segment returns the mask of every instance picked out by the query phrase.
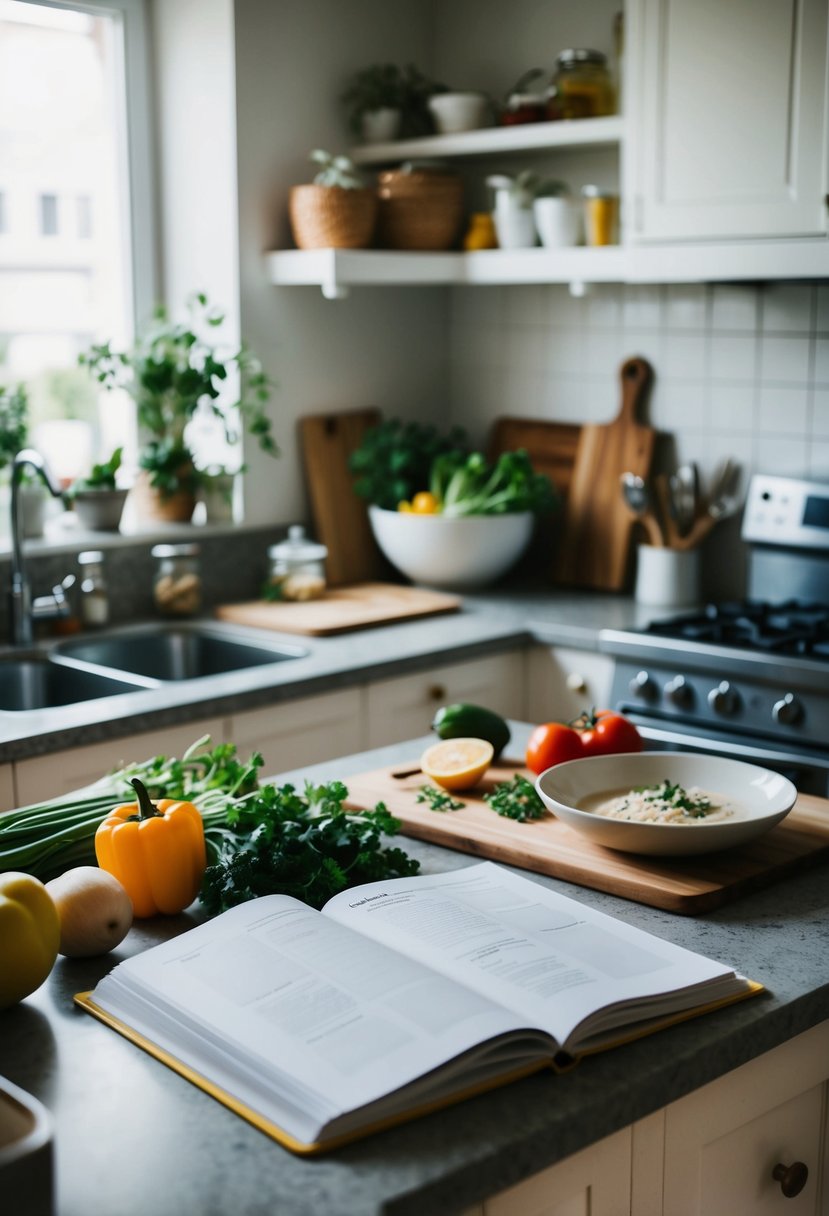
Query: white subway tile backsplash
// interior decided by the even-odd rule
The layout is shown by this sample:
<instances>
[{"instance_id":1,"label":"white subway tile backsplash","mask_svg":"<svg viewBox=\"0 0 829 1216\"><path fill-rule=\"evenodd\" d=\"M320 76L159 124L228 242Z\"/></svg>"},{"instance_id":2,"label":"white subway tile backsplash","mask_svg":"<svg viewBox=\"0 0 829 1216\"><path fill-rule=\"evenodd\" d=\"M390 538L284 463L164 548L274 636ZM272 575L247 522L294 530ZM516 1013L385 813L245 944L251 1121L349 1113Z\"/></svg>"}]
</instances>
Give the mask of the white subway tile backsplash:
<instances>
[{"instance_id":1,"label":"white subway tile backsplash","mask_svg":"<svg viewBox=\"0 0 829 1216\"><path fill-rule=\"evenodd\" d=\"M815 289L810 283L770 283L763 289L761 297L762 329L764 333L773 333L777 332L810 334L812 326L812 313Z\"/></svg>"},{"instance_id":2,"label":"white subway tile backsplash","mask_svg":"<svg viewBox=\"0 0 829 1216\"><path fill-rule=\"evenodd\" d=\"M804 476L809 470L809 443L806 437L798 438L786 438L761 434L757 438L755 453L755 471L778 475Z\"/></svg>"},{"instance_id":3,"label":"white subway tile backsplash","mask_svg":"<svg viewBox=\"0 0 829 1216\"><path fill-rule=\"evenodd\" d=\"M812 432L816 437L829 439L829 388L814 388L812 402Z\"/></svg>"},{"instance_id":4,"label":"white subway tile backsplash","mask_svg":"<svg viewBox=\"0 0 829 1216\"><path fill-rule=\"evenodd\" d=\"M714 284L711 289L711 324L714 331L727 330L752 331L756 329L758 316L758 299L757 290L753 285L741 286Z\"/></svg>"},{"instance_id":5,"label":"white subway tile backsplash","mask_svg":"<svg viewBox=\"0 0 829 1216\"><path fill-rule=\"evenodd\" d=\"M678 285L668 285L665 290L664 309L664 326L670 330L705 330L708 310L708 290L703 284L680 284Z\"/></svg>"},{"instance_id":6,"label":"white subway tile backsplash","mask_svg":"<svg viewBox=\"0 0 829 1216\"><path fill-rule=\"evenodd\" d=\"M820 383L829 384L829 338L818 337L815 343L815 356L814 377L815 383Z\"/></svg>"},{"instance_id":7,"label":"white subway tile backsplash","mask_svg":"<svg viewBox=\"0 0 829 1216\"><path fill-rule=\"evenodd\" d=\"M662 316L662 288L658 286L634 287L628 286L625 290L623 308L623 322L626 329L643 330L660 329Z\"/></svg>"},{"instance_id":8,"label":"white subway tile backsplash","mask_svg":"<svg viewBox=\"0 0 829 1216\"><path fill-rule=\"evenodd\" d=\"M761 360L760 374L764 380L785 381L795 384L806 384L810 377L810 338L797 337L764 336L760 344Z\"/></svg>"},{"instance_id":9,"label":"white subway tile backsplash","mask_svg":"<svg viewBox=\"0 0 829 1216\"><path fill-rule=\"evenodd\" d=\"M652 397L649 420L658 430L671 432L709 430L710 426L709 417L708 386L700 382L684 382L683 381L658 382Z\"/></svg>"},{"instance_id":10,"label":"white subway tile backsplash","mask_svg":"<svg viewBox=\"0 0 829 1216\"><path fill-rule=\"evenodd\" d=\"M545 288L545 308L548 323L555 328L564 329L580 329L586 310L586 297L573 297L565 285L555 285Z\"/></svg>"},{"instance_id":11,"label":"white subway tile backsplash","mask_svg":"<svg viewBox=\"0 0 829 1216\"><path fill-rule=\"evenodd\" d=\"M584 324L591 329L615 329L621 326L623 317L623 306L624 296L622 287L612 284L599 284L592 287L584 298L583 307L583 316Z\"/></svg>"},{"instance_id":12,"label":"white subway tile backsplash","mask_svg":"<svg viewBox=\"0 0 829 1216\"><path fill-rule=\"evenodd\" d=\"M754 380L756 372L756 339L754 334L747 335L724 334L715 331L710 335L709 358L709 367L711 379L715 381L743 381Z\"/></svg>"},{"instance_id":13,"label":"white subway tile backsplash","mask_svg":"<svg viewBox=\"0 0 829 1216\"><path fill-rule=\"evenodd\" d=\"M707 341L704 333L686 333L668 332L664 337L661 375L666 379L692 379L705 380L707 373Z\"/></svg>"},{"instance_id":14,"label":"white subway tile backsplash","mask_svg":"<svg viewBox=\"0 0 829 1216\"><path fill-rule=\"evenodd\" d=\"M829 440L813 441L809 450L809 467L808 471L810 476L822 480L829 480Z\"/></svg>"},{"instance_id":15,"label":"white subway tile backsplash","mask_svg":"<svg viewBox=\"0 0 829 1216\"><path fill-rule=\"evenodd\" d=\"M818 333L829 333L829 285L825 284L818 284L816 288L816 329Z\"/></svg>"},{"instance_id":16,"label":"white subway tile backsplash","mask_svg":"<svg viewBox=\"0 0 829 1216\"><path fill-rule=\"evenodd\" d=\"M806 434L808 426L809 404L809 395L806 387L783 387L762 383L760 389L759 418L759 432L793 436Z\"/></svg>"},{"instance_id":17,"label":"white subway tile backsplash","mask_svg":"<svg viewBox=\"0 0 829 1216\"><path fill-rule=\"evenodd\" d=\"M712 431L719 433L734 433L742 436L755 430L756 426L756 400L757 394L753 384L719 384L711 387L710 394L710 416Z\"/></svg>"}]
</instances>

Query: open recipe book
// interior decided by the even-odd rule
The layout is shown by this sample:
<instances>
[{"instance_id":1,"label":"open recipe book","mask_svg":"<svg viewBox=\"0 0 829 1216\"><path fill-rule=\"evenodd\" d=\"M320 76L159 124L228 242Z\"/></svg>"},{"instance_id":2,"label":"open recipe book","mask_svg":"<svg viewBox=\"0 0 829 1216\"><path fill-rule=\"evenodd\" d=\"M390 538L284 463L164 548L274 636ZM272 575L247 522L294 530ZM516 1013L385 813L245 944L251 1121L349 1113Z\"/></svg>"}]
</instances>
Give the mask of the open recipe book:
<instances>
[{"instance_id":1,"label":"open recipe book","mask_svg":"<svg viewBox=\"0 0 829 1216\"><path fill-rule=\"evenodd\" d=\"M729 968L657 938L488 862L451 872L370 883L338 894L319 912L286 895L262 896L116 966L91 992L76 997L77 1002L296 1152L319 1151L544 1067L614 1045L761 989Z\"/></svg>"}]
</instances>

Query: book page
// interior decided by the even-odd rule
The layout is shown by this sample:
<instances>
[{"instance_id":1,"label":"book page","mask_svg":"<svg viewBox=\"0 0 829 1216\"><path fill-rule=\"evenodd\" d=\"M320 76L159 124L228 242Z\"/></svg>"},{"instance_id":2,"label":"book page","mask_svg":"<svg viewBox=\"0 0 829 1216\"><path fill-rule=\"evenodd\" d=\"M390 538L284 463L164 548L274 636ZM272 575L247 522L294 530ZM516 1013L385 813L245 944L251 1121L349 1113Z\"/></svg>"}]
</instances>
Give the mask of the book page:
<instances>
[{"instance_id":1,"label":"book page","mask_svg":"<svg viewBox=\"0 0 829 1216\"><path fill-rule=\"evenodd\" d=\"M287 897L270 895L238 907L174 939L119 964L94 990L94 1003L128 1023L180 1059L185 1041L198 1058L183 1061L214 1076L220 1066L225 1087L235 1072L244 1084L244 1100L256 1096L259 1109L269 1093L283 1095L285 1109L316 1113L320 1125L335 1114L360 1106L418 1077L478 1043L522 1027L522 1019L475 992Z\"/></svg>"},{"instance_id":2,"label":"book page","mask_svg":"<svg viewBox=\"0 0 829 1216\"><path fill-rule=\"evenodd\" d=\"M635 1016L644 1018L660 1012L660 1002L649 1003L663 994L733 976L732 970L637 929L488 862L449 873L374 883L337 895L325 905L324 913L448 975L519 1014L573 1051L575 1030L595 1012L618 1002L647 1003ZM606 1020L610 1027L631 1020L617 1013ZM685 1004L703 1003L703 996L691 994ZM677 1006L675 1000L663 1001L665 1012Z\"/></svg>"}]
</instances>

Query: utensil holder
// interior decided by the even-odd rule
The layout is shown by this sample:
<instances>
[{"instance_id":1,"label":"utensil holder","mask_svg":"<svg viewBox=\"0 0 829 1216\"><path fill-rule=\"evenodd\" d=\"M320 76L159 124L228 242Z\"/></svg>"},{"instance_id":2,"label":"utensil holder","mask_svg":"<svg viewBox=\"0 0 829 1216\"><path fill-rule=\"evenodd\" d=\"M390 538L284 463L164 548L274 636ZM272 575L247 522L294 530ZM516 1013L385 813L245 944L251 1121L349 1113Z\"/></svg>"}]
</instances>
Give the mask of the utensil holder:
<instances>
[{"instance_id":1,"label":"utensil holder","mask_svg":"<svg viewBox=\"0 0 829 1216\"><path fill-rule=\"evenodd\" d=\"M699 603L700 570L698 549L680 550L643 544L638 547L635 592L636 602L648 606L664 608L687 608Z\"/></svg>"}]
</instances>

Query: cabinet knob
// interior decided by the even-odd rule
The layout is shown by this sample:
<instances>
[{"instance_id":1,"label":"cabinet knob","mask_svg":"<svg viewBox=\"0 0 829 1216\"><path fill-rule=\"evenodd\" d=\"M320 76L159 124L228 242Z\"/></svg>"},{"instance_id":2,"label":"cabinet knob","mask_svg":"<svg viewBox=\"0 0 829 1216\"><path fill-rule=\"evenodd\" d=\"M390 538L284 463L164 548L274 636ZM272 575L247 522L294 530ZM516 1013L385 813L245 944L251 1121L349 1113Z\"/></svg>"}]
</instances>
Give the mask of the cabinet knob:
<instances>
[{"instance_id":1,"label":"cabinet knob","mask_svg":"<svg viewBox=\"0 0 829 1216\"><path fill-rule=\"evenodd\" d=\"M569 691L582 693L587 691L587 680L581 673L575 672L570 672L566 678L566 686Z\"/></svg>"},{"instance_id":2,"label":"cabinet knob","mask_svg":"<svg viewBox=\"0 0 829 1216\"><path fill-rule=\"evenodd\" d=\"M443 701L446 699L447 691L444 685L438 684L434 684L429 687L428 692L429 699L433 701Z\"/></svg>"},{"instance_id":3,"label":"cabinet knob","mask_svg":"<svg viewBox=\"0 0 829 1216\"><path fill-rule=\"evenodd\" d=\"M783 1196L787 1198L794 1198L802 1191L808 1179L808 1168L803 1162L795 1161L787 1167L781 1163L776 1164L772 1172L773 1178L779 1182Z\"/></svg>"}]
</instances>

